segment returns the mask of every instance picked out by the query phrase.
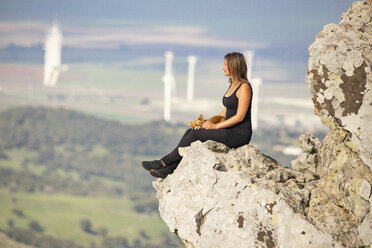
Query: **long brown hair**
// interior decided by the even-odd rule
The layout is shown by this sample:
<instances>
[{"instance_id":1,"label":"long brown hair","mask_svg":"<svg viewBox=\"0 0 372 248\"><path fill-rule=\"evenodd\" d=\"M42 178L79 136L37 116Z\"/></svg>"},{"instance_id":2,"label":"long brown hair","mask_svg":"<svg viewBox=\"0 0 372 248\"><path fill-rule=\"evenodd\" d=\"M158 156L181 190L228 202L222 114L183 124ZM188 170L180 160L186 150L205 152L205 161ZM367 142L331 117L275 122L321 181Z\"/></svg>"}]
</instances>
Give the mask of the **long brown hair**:
<instances>
[{"instance_id":1,"label":"long brown hair","mask_svg":"<svg viewBox=\"0 0 372 248\"><path fill-rule=\"evenodd\" d=\"M247 65L243 54L235 52L232 52L225 55L225 60L226 58L228 69L229 67L230 77L229 81L230 85L232 83L232 79L231 78L235 78L239 81L237 82L242 82L249 83L247 76Z\"/></svg>"}]
</instances>

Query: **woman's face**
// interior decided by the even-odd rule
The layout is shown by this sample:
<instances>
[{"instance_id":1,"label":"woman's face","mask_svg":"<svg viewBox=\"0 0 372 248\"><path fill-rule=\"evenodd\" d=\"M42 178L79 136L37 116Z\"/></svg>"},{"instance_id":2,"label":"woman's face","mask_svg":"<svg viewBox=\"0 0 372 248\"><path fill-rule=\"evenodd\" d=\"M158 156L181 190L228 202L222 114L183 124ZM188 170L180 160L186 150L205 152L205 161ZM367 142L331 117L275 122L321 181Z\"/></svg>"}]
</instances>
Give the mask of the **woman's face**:
<instances>
[{"instance_id":1,"label":"woman's face","mask_svg":"<svg viewBox=\"0 0 372 248\"><path fill-rule=\"evenodd\" d=\"M224 66L223 64L222 70L224 71L225 76L230 76L230 74L229 69L227 64L227 60L225 58L224 62Z\"/></svg>"}]
</instances>

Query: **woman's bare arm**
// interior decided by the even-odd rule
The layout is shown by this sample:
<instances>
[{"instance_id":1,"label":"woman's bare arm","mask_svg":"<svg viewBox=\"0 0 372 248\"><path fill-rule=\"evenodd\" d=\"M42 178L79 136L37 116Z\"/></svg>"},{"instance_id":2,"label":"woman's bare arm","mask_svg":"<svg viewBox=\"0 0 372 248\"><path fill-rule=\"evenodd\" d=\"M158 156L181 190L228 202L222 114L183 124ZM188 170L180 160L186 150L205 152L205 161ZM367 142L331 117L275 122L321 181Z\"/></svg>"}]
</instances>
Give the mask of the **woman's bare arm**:
<instances>
[{"instance_id":1,"label":"woman's bare arm","mask_svg":"<svg viewBox=\"0 0 372 248\"><path fill-rule=\"evenodd\" d=\"M228 119L215 125L216 129L229 127L235 125L244 120L246 114L248 110L251 96L251 90L248 84L243 83L239 90L237 91L236 95L238 99L238 106L236 115L235 115ZM225 110L225 117L226 115L226 107Z\"/></svg>"}]
</instances>

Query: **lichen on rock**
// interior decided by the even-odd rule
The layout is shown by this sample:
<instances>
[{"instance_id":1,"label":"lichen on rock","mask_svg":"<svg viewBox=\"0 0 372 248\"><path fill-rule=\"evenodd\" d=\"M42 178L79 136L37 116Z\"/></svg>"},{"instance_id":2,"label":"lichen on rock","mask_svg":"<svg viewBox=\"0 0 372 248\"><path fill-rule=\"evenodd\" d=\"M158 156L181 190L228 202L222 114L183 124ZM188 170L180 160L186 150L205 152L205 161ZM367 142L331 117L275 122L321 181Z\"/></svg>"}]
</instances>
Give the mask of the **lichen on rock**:
<instances>
[{"instance_id":1,"label":"lichen on rock","mask_svg":"<svg viewBox=\"0 0 372 248\"><path fill-rule=\"evenodd\" d=\"M372 54L371 50L372 38L372 23L371 19L372 13L371 0L355 2L342 16L342 20L338 25L334 24L326 25L322 31L317 35L316 40L309 48L309 55L308 72L306 78L306 82L309 87L314 105L314 112L319 115L323 123L333 130L337 129L340 133L344 133L344 138L347 145L356 152L360 154L361 159L372 169L372 142L370 142L372 135L372 114L371 110L372 102L372 76L371 72Z\"/></svg>"}]
</instances>

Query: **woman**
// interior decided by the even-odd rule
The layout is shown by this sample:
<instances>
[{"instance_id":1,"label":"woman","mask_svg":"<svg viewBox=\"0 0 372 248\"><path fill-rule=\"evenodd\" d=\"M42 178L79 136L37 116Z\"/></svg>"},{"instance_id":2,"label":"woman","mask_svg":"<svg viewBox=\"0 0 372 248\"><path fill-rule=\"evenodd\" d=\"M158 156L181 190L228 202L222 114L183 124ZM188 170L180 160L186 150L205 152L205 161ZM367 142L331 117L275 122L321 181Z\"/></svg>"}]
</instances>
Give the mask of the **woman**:
<instances>
[{"instance_id":1,"label":"woman","mask_svg":"<svg viewBox=\"0 0 372 248\"><path fill-rule=\"evenodd\" d=\"M173 151L159 160L149 161L143 161L142 165L145 169L150 171L150 174L156 177L165 178L168 174L172 174L182 158L178 152L178 148L188 146L194 141L199 140L203 142L207 140L213 140L224 144L231 148L236 148L249 143L252 135L251 118L251 103L253 94L251 86L247 78L247 67L243 54L234 52L228 53L225 57L224 64L222 68L226 76L230 77L229 81L230 85L222 100L224 108L218 115L224 116L226 120L222 122L215 124L209 121L204 122L202 127L206 129L195 130L190 128L186 131L178 145Z\"/></svg>"}]
</instances>

